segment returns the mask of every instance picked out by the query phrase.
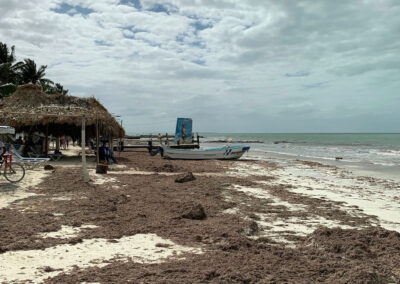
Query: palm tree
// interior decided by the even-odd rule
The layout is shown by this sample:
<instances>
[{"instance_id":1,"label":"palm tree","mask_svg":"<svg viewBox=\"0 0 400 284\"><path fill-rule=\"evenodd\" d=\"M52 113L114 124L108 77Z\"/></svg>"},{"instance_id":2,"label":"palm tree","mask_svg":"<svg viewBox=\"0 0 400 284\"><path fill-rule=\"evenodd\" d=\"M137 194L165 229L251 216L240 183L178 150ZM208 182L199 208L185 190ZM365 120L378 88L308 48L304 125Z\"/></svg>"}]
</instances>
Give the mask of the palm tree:
<instances>
[{"instance_id":1,"label":"palm tree","mask_svg":"<svg viewBox=\"0 0 400 284\"><path fill-rule=\"evenodd\" d=\"M42 87L43 92L47 94L54 94L56 93L55 88L53 84L48 82L41 82L40 84Z\"/></svg>"},{"instance_id":2,"label":"palm tree","mask_svg":"<svg viewBox=\"0 0 400 284\"><path fill-rule=\"evenodd\" d=\"M8 47L7 44L0 42L0 64L5 63L9 63L7 62L13 63L15 60L15 46L12 46L11 48L11 52L10 52Z\"/></svg>"},{"instance_id":3,"label":"palm tree","mask_svg":"<svg viewBox=\"0 0 400 284\"><path fill-rule=\"evenodd\" d=\"M44 92L50 94L61 94L65 95L69 92L59 83L54 84L51 80L44 78L47 66L41 66L38 70L35 61L31 59L24 59L24 62L18 62L14 64L16 59L15 54L15 48L13 45L10 50L7 44L0 42L0 99L14 92L19 84L32 83L41 85Z\"/></svg>"},{"instance_id":4,"label":"palm tree","mask_svg":"<svg viewBox=\"0 0 400 284\"><path fill-rule=\"evenodd\" d=\"M69 90L65 90L63 86L61 84L57 83L56 84L47 82L41 82L40 84L42 87L43 92L44 92L47 94L58 94L67 95L68 91Z\"/></svg>"},{"instance_id":5,"label":"palm tree","mask_svg":"<svg viewBox=\"0 0 400 284\"><path fill-rule=\"evenodd\" d=\"M61 84L57 83L55 85L55 89L56 93L64 95L67 95L68 91L69 90L65 90L63 86Z\"/></svg>"},{"instance_id":6,"label":"palm tree","mask_svg":"<svg viewBox=\"0 0 400 284\"><path fill-rule=\"evenodd\" d=\"M21 65L22 63L20 62L13 64L16 60L15 55L15 48L13 45L11 48L11 53L7 45L1 42L0 42L0 84L3 85L3 84L16 83L18 80L18 69Z\"/></svg>"},{"instance_id":7,"label":"palm tree","mask_svg":"<svg viewBox=\"0 0 400 284\"><path fill-rule=\"evenodd\" d=\"M20 74L22 81L23 84L28 83L36 84L39 83L53 83L51 80L44 78L45 74L45 71L47 67L46 65L42 65L38 70L36 64L33 59L24 59L24 64L19 68L20 70Z\"/></svg>"},{"instance_id":8,"label":"palm tree","mask_svg":"<svg viewBox=\"0 0 400 284\"><path fill-rule=\"evenodd\" d=\"M22 66L22 62L20 62L13 64L16 60L15 55L15 46L11 46L11 52L6 44L0 42L0 98L11 93L15 91L17 86L20 79L18 71L21 66Z\"/></svg>"}]
</instances>

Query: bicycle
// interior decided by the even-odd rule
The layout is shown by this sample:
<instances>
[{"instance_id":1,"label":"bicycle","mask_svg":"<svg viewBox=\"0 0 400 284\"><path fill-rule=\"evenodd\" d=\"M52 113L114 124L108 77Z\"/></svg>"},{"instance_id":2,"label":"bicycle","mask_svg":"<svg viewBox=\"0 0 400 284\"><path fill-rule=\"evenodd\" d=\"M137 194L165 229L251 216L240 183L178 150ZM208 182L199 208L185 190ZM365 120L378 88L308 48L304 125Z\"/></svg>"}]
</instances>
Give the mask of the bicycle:
<instances>
[{"instance_id":1,"label":"bicycle","mask_svg":"<svg viewBox=\"0 0 400 284\"><path fill-rule=\"evenodd\" d=\"M22 165L18 164L12 162L12 156L13 155L9 154L8 155L4 155L2 158L0 155L0 169L2 168L3 164L5 165L3 174L8 181L12 183L16 183L21 181L24 178L25 174L25 169Z\"/></svg>"}]
</instances>

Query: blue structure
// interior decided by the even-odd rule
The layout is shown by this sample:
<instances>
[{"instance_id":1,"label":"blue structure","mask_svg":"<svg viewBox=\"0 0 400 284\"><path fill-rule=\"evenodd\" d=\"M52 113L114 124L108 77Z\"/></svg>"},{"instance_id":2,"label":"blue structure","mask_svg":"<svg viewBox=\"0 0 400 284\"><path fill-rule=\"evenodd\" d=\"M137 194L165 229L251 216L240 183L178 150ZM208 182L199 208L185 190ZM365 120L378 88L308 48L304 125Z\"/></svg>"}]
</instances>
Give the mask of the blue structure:
<instances>
[{"instance_id":1,"label":"blue structure","mask_svg":"<svg viewBox=\"0 0 400 284\"><path fill-rule=\"evenodd\" d=\"M192 141L192 119L190 118L177 118L176 130L174 142L176 144L180 144L191 143Z\"/></svg>"}]
</instances>

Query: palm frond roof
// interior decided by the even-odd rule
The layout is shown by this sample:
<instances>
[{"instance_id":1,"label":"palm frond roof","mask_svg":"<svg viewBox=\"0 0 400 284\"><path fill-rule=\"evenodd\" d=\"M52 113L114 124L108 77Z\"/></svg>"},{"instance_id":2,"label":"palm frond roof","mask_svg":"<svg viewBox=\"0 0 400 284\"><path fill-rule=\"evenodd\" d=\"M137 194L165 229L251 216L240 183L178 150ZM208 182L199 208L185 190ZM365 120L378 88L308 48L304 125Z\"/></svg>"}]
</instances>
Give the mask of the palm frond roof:
<instances>
[{"instance_id":1,"label":"palm frond roof","mask_svg":"<svg viewBox=\"0 0 400 284\"><path fill-rule=\"evenodd\" d=\"M97 120L99 124L100 135L107 137L123 137L125 131L101 103L93 97L87 98L83 98L59 94L49 95L43 92L41 86L32 84L28 84L18 87L17 91L10 96L0 101L0 124L12 126L18 131L26 131L33 130L51 134L55 136L68 135L79 138L82 121L82 116L86 116L86 126L89 135L94 136Z\"/></svg>"}]
</instances>

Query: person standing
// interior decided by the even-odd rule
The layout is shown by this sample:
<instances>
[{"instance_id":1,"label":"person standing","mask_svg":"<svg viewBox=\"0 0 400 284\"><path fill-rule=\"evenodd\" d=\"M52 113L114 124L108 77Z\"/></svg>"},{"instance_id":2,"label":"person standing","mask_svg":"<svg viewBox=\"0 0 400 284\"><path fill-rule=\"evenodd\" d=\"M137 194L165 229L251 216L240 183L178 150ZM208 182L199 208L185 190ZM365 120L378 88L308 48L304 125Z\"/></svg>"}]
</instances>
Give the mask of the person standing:
<instances>
[{"instance_id":1,"label":"person standing","mask_svg":"<svg viewBox=\"0 0 400 284\"><path fill-rule=\"evenodd\" d=\"M7 153L7 149L4 143L0 140L0 160L4 159L3 158Z\"/></svg>"},{"instance_id":2,"label":"person standing","mask_svg":"<svg viewBox=\"0 0 400 284\"><path fill-rule=\"evenodd\" d=\"M107 142L103 142L103 145L100 147L99 152L99 160L106 160L108 164L110 159L115 163L117 163L117 162L113 154L113 151L109 149L109 148L106 143Z\"/></svg>"}]
</instances>

